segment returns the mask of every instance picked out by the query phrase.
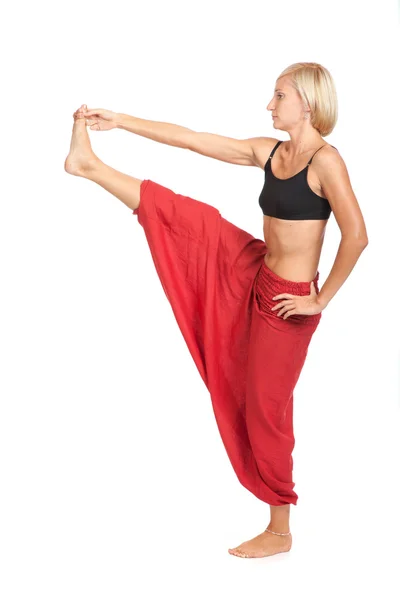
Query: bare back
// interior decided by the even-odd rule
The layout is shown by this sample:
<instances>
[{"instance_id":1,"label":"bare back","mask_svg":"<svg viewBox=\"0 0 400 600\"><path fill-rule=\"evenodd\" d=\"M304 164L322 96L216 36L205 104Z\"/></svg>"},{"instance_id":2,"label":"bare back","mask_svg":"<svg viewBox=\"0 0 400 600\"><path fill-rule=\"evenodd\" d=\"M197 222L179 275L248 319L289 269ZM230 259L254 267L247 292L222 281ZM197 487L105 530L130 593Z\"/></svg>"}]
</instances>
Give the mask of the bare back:
<instances>
[{"instance_id":1,"label":"bare back","mask_svg":"<svg viewBox=\"0 0 400 600\"><path fill-rule=\"evenodd\" d=\"M294 281L309 281L313 280L317 272L326 228L327 220L285 220L265 215L263 229L265 242L268 250L264 260L268 267L282 277ZM283 142L274 154L271 166L273 173L277 178L284 179L291 177L303 169L316 149L310 151L298 157L295 163L289 161L286 154L287 142ZM257 166L263 170L273 148L279 140L274 138L267 138L264 145L254 149ZM307 173L307 181L312 191L320 196L325 197L319 180L311 163Z\"/></svg>"}]
</instances>

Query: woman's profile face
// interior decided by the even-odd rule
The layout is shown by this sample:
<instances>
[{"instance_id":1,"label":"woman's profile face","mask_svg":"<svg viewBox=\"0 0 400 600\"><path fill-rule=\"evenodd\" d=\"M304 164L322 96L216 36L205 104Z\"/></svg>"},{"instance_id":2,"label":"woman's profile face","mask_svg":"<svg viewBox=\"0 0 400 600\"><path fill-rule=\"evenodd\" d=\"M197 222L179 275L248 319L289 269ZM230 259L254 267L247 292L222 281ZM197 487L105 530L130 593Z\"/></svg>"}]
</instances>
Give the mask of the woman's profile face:
<instances>
[{"instance_id":1,"label":"woman's profile face","mask_svg":"<svg viewBox=\"0 0 400 600\"><path fill-rule=\"evenodd\" d=\"M266 109L270 110L274 127L278 129L286 130L298 124L304 115L304 108L300 96L291 83L290 78L288 76L280 78L276 82L273 97Z\"/></svg>"}]
</instances>

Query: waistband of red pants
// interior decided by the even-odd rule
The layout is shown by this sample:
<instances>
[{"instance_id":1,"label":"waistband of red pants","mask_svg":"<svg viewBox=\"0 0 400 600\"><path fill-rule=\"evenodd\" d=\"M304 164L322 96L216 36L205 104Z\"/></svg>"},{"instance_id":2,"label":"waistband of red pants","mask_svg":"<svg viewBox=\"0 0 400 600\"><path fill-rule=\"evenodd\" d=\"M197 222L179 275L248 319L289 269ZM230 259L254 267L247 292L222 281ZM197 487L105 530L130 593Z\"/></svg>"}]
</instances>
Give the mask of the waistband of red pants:
<instances>
[{"instance_id":1,"label":"waistband of red pants","mask_svg":"<svg viewBox=\"0 0 400 600\"><path fill-rule=\"evenodd\" d=\"M302 295L309 295L311 290L311 282L302 281L298 282L293 281L283 278L270 269L265 263L264 257L256 278L256 286L259 291L264 291L273 292L276 294L286 292L301 296ZM318 272L313 280L317 293L319 292L318 283L320 273Z\"/></svg>"}]
</instances>

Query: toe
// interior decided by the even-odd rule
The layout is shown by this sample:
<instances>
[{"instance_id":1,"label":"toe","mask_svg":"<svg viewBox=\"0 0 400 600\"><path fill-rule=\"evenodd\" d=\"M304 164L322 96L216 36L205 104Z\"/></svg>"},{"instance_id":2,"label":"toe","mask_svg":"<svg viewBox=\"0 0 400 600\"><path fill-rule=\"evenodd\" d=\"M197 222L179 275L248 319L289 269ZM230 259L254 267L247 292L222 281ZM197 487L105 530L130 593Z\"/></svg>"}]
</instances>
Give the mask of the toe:
<instances>
[{"instance_id":1,"label":"toe","mask_svg":"<svg viewBox=\"0 0 400 600\"><path fill-rule=\"evenodd\" d=\"M236 556L241 557L248 557L247 553L238 547L239 548L229 549L229 553Z\"/></svg>"}]
</instances>

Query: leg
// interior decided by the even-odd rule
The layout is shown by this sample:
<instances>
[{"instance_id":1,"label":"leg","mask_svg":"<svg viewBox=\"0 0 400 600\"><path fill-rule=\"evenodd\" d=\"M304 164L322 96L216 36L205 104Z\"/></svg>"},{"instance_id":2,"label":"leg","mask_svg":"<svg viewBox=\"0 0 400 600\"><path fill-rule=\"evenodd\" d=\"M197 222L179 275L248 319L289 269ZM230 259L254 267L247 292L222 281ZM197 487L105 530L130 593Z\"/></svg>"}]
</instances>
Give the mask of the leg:
<instances>
[{"instance_id":1,"label":"leg","mask_svg":"<svg viewBox=\"0 0 400 600\"><path fill-rule=\"evenodd\" d=\"M266 531L235 548L228 551L232 554L248 557L262 557L290 550L292 543L289 524L290 503L297 504L297 495L293 489L292 472L293 462L291 456L295 441L293 431L293 392L305 361L309 344L318 322L312 322L307 317L300 321L284 321L270 310L273 305L272 297L284 291L279 287L293 284L296 289L293 293L304 294L309 286L307 282L291 282L274 278L269 275L265 281L265 271L255 287L256 297L252 322L249 346L246 395L246 421L249 438L267 500L270 505L271 518ZM289 535L276 535L272 532L283 534L289 533Z\"/></svg>"},{"instance_id":2,"label":"leg","mask_svg":"<svg viewBox=\"0 0 400 600\"><path fill-rule=\"evenodd\" d=\"M78 110L77 115L74 119L71 142L70 151L65 161L64 169L71 174L89 179L97 183L120 200L132 210L138 208L140 201L140 187L143 180L122 173L103 163L94 153L91 147L89 136L86 127L85 119Z\"/></svg>"},{"instance_id":3,"label":"leg","mask_svg":"<svg viewBox=\"0 0 400 600\"><path fill-rule=\"evenodd\" d=\"M95 182L112 194L132 210L138 208L140 200L140 187L142 180L118 171L102 162L99 158L97 163L89 169L85 171L83 177Z\"/></svg>"},{"instance_id":4,"label":"leg","mask_svg":"<svg viewBox=\"0 0 400 600\"><path fill-rule=\"evenodd\" d=\"M284 505L276 506L270 505L270 521L268 525L268 529L280 533L285 533L290 531L289 519L290 517L290 503Z\"/></svg>"},{"instance_id":5,"label":"leg","mask_svg":"<svg viewBox=\"0 0 400 600\"><path fill-rule=\"evenodd\" d=\"M242 557L264 557L290 550L292 545L289 520L290 516L290 503L296 503L297 497L293 490L291 454L294 446L293 425L293 391L306 356L307 341L297 334L292 336L275 328L256 311L253 315L249 347L246 394L246 423L251 446L263 484L270 495L270 521L266 531L230 550L229 553ZM286 534L290 535L275 535L275 533Z\"/></svg>"}]
</instances>

